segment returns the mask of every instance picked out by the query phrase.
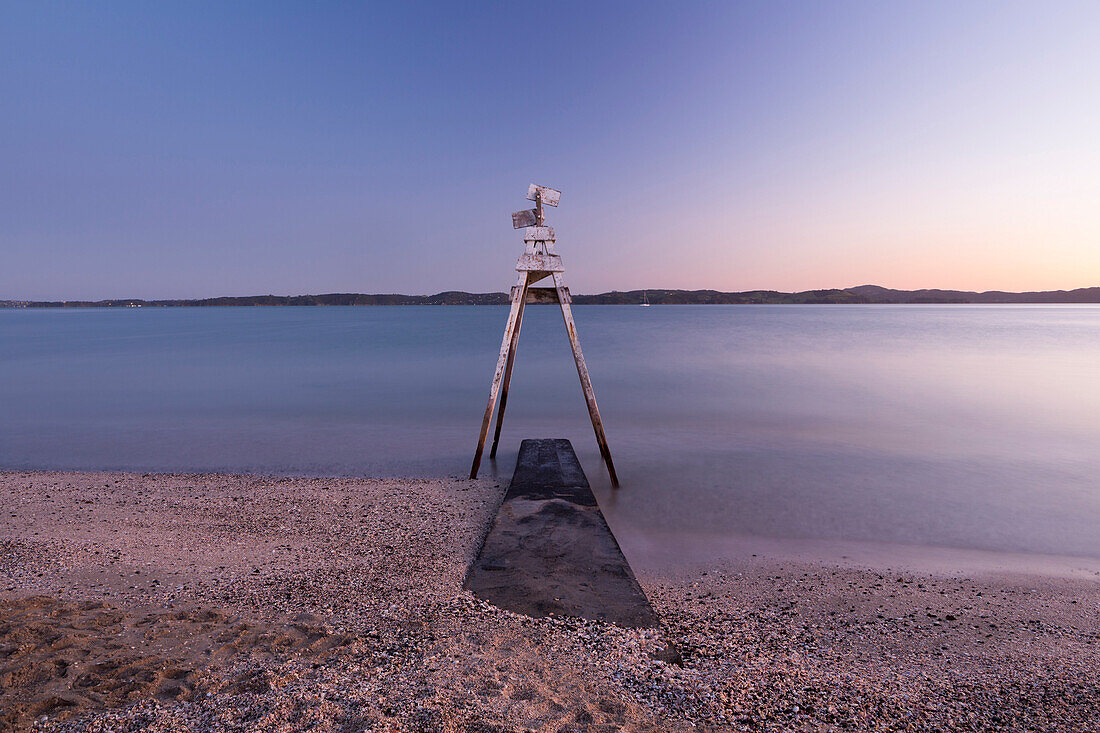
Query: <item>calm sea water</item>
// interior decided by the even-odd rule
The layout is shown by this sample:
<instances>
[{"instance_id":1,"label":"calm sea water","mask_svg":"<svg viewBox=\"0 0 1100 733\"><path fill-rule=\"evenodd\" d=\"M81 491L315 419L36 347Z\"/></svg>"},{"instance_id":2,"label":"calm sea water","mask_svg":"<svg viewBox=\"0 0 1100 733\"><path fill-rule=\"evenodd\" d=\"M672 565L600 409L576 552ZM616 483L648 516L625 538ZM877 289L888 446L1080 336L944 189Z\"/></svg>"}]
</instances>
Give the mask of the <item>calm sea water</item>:
<instances>
[{"instance_id":1,"label":"calm sea water","mask_svg":"<svg viewBox=\"0 0 1100 733\"><path fill-rule=\"evenodd\" d=\"M551 307L528 308L498 461L485 471L508 478L522 437L570 437L613 525L644 533L692 533L878 541L1100 557L1100 306L947 306L825 306L577 307L576 319L624 489L612 495L600 464L559 313ZM0 467L153 471L220 471L331 475L464 475L468 470L507 309L492 307L355 307L351 308L283 308L0 310Z\"/></svg>"}]
</instances>

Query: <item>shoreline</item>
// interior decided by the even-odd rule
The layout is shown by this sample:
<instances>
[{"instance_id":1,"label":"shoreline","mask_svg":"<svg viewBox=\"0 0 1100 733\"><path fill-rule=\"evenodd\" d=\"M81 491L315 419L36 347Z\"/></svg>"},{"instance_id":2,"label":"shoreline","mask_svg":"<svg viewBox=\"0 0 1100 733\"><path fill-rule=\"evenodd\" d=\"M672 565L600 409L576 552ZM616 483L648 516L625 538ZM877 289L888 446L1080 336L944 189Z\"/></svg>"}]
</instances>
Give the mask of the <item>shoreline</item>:
<instances>
[{"instance_id":1,"label":"shoreline","mask_svg":"<svg viewBox=\"0 0 1100 733\"><path fill-rule=\"evenodd\" d=\"M897 569L938 575L967 574L979 577L1020 576L1054 577L1100 582L1100 557L984 548L865 540L829 539L696 531L687 533L636 527L613 514L608 516L617 539L629 545L629 559L659 576L673 576L735 557L756 557L814 565L826 565L878 571ZM287 482L391 482L395 484L467 481L463 475L392 475L368 476L351 473L342 474L198 471L48 468L16 468L0 468L0 485L11 475L103 476L121 476L150 479L199 476L203 481L221 478L238 481ZM479 480L500 485L499 503L507 489L510 471L484 474Z\"/></svg>"},{"instance_id":2,"label":"shoreline","mask_svg":"<svg viewBox=\"0 0 1100 733\"><path fill-rule=\"evenodd\" d=\"M945 564L936 573L892 561L892 569L864 567L858 554L840 560L785 540L736 539L717 556L676 568L661 566L659 548L619 539L662 623L661 634L572 619L532 619L497 609L462 591L462 580L505 491L507 480L318 478L211 474L141 474L108 472L0 471L0 623L6 655L0 665L0 722L40 730L111 730L317 729L644 730L870 729L889 727L1088 729L1100 715L1100 585L1095 576L1041 575ZM683 668L659 660L662 633L681 648Z\"/></svg>"},{"instance_id":3,"label":"shoreline","mask_svg":"<svg viewBox=\"0 0 1100 733\"><path fill-rule=\"evenodd\" d=\"M882 572L896 570L947 577L963 574L971 578L1028 577L1058 578L1100 583L1100 558L1081 556L863 540L844 540L707 533L640 532L627 527L620 527L622 536L628 537L632 556L639 564L663 575L674 576L721 562L730 557L756 557L779 561Z\"/></svg>"}]
</instances>

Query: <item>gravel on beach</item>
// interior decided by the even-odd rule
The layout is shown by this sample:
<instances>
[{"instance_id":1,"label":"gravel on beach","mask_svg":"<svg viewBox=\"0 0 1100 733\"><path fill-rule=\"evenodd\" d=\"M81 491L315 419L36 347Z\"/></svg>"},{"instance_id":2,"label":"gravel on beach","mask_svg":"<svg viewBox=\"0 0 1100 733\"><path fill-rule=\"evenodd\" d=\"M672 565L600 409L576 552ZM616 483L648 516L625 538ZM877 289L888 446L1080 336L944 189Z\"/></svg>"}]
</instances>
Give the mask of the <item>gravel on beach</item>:
<instances>
[{"instance_id":1,"label":"gravel on beach","mask_svg":"<svg viewBox=\"0 0 1100 733\"><path fill-rule=\"evenodd\" d=\"M504 492L501 482L487 479L331 479L246 476L0 471L0 730L83 731L335 731L892 730L1100 730L1100 578L1062 578L1018 573L961 577L957 574L783 559L746 553L677 572L633 567L663 623L659 630L636 630L569 618L533 619L492 607L462 589L463 578ZM683 665L665 662L667 640L679 649Z\"/></svg>"}]
</instances>

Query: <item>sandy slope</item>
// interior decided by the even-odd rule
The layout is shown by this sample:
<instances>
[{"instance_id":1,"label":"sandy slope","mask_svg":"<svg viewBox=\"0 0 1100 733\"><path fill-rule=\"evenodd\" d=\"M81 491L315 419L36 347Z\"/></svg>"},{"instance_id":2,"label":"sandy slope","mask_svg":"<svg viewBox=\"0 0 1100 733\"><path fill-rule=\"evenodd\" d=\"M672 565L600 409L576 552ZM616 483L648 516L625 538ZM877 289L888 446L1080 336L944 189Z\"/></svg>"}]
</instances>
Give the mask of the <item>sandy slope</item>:
<instances>
[{"instance_id":1,"label":"sandy slope","mask_svg":"<svg viewBox=\"0 0 1100 733\"><path fill-rule=\"evenodd\" d=\"M662 634L565 619L528 619L479 602L461 589L462 578L503 491L494 481L297 479L232 476L0 472L0 727L72 730L681 730L703 728L761 730L904 729L1100 729L1100 582L1094 579L1004 575L967 579L939 573L860 568L742 551L698 568L674 572L635 566L639 579L685 659L683 668L658 660Z\"/></svg>"}]
</instances>

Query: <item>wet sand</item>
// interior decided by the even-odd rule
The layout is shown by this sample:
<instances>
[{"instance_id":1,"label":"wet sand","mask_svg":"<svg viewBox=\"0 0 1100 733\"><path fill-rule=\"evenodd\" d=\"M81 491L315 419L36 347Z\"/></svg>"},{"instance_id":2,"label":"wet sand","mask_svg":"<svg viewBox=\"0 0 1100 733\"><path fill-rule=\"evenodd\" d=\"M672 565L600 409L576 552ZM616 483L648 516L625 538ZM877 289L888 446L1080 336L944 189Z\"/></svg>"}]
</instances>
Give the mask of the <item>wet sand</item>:
<instances>
[{"instance_id":1,"label":"wet sand","mask_svg":"<svg viewBox=\"0 0 1100 733\"><path fill-rule=\"evenodd\" d=\"M663 624L660 631L623 629L596 621L527 618L484 604L462 589L463 578L504 492L498 481L334 479L0 471L0 728L79 731L412 730L1100 730L1100 562L1082 561L1074 574L1040 574L972 567L963 574L943 563L897 562L897 551L884 563L779 551L776 541L739 541L724 555L687 567L665 568L651 547L622 545ZM661 660L666 636L679 646L683 667Z\"/></svg>"}]
</instances>

